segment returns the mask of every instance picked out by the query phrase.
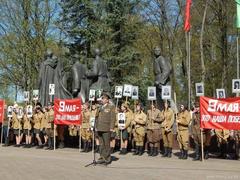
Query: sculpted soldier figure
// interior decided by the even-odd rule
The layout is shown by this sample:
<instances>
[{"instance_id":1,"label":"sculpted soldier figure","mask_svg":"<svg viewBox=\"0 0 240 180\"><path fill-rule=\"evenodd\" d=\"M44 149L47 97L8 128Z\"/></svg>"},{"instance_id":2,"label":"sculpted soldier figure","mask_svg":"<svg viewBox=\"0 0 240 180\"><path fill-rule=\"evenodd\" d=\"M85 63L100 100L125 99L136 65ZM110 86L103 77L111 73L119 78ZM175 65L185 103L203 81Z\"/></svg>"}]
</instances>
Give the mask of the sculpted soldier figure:
<instances>
[{"instance_id":1,"label":"sculpted soldier figure","mask_svg":"<svg viewBox=\"0 0 240 180\"><path fill-rule=\"evenodd\" d=\"M87 73L87 77L93 79L93 83L90 88L91 89L101 89L105 92L110 92L109 77L108 72L107 65L104 61L100 56L100 51L99 49L95 49L95 54L96 56L94 61L93 62L93 67L92 71Z\"/></svg>"},{"instance_id":2,"label":"sculpted soldier figure","mask_svg":"<svg viewBox=\"0 0 240 180\"><path fill-rule=\"evenodd\" d=\"M57 66L58 60L56 59L52 59L53 55L52 51L48 49L45 55L45 60L41 65L40 71L39 74L38 83L39 89L40 103L44 106L46 106L49 101L49 84L54 84L54 73Z\"/></svg>"},{"instance_id":3,"label":"sculpted soldier figure","mask_svg":"<svg viewBox=\"0 0 240 180\"><path fill-rule=\"evenodd\" d=\"M170 80L170 75L172 68L170 62L162 56L161 57L161 52L159 47L155 47L154 51L155 57L154 64L153 62L154 68L153 66L155 77L155 85L157 89L157 96L160 97L161 97L161 93L162 87L163 86L168 84ZM159 104L161 111L163 108L163 103L159 103L163 101L159 100L158 99L158 104Z\"/></svg>"},{"instance_id":4,"label":"sculpted soldier figure","mask_svg":"<svg viewBox=\"0 0 240 180\"><path fill-rule=\"evenodd\" d=\"M72 91L73 97L80 97L82 98L82 102L84 103L88 97L89 89L89 81L86 76L87 70L87 69L86 65L82 64L79 60L79 56L78 55L74 55L74 60L75 62L71 69L71 71L73 78L72 87Z\"/></svg>"}]
</instances>

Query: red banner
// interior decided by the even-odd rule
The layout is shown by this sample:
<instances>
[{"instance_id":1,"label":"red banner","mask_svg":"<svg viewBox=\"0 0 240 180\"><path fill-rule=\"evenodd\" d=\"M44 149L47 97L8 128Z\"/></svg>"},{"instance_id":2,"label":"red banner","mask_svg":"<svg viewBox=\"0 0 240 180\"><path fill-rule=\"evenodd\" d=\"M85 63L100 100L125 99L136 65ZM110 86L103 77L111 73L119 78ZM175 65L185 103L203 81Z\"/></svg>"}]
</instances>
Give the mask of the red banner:
<instances>
[{"instance_id":1,"label":"red banner","mask_svg":"<svg viewBox=\"0 0 240 180\"><path fill-rule=\"evenodd\" d=\"M236 130L240 130L240 98L232 98L220 99L216 99L205 97L200 97L200 104L201 124L201 128L210 129L221 129Z\"/></svg>"},{"instance_id":2,"label":"red banner","mask_svg":"<svg viewBox=\"0 0 240 180\"><path fill-rule=\"evenodd\" d=\"M192 0L186 0L185 16L184 30L187 32L190 31L190 19L191 15L190 17L190 11Z\"/></svg>"},{"instance_id":3,"label":"red banner","mask_svg":"<svg viewBox=\"0 0 240 180\"><path fill-rule=\"evenodd\" d=\"M81 108L81 104L82 104L80 99L65 99L63 100L59 99L55 99L54 102L54 124L71 125L80 125L82 122Z\"/></svg>"},{"instance_id":4,"label":"red banner","mask_svg":"<svg viewBox=\"0 0 240 180\"><path fill-rule=\"evenodd\" d=\"M0 100L0 123L2 123L4 118L4 103L5 105L4 100Z\"/></svg>"}]
</instances>

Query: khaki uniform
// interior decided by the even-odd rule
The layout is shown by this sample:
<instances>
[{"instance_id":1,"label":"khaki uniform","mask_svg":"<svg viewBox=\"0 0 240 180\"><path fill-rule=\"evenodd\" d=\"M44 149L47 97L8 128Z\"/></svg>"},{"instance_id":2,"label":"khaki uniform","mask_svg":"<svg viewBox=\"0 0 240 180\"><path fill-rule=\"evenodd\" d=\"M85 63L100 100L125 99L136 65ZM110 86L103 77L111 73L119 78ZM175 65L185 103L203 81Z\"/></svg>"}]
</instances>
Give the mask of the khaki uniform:
<instances>
[{"instance_id":1,"label":"khaki uniform","mask_svg":"<svg viewBox=\"0 0 240 180\"><path fill-rule=\"evenodd\" d=\"M146 124L147 130L147 134L148 142L151 143L158 143L160 142L161 132L161 122L162 124L161 111L158 109L154 109L156 110L148 110L147 113L147 120Z\"/></svg>"},{"instance_id":2,"label":"khaki uniform","mask_svg":"<svg viewBox=\"0 0 240 180\"><path fill-rule=\"evenodd\" d=\"M96 128L99 140L100 146L100 157L106 162L111 162L111 158L110 153L111 155L110 148L110 129L114 129L116 118L115 108L113 105L109 104L106 104L99 108L96 114Z\"/></svg>"},{"instance_id":3,"label":"khaki uniform","mask_svg":"<svg viewBox=\"0 0 240 180\"><path fill-rule=\"evenodd\" d=\"M230 131L228 130L222 130L216 129L215 132L219 143L222 144L220 143L226 144L230 135Z\"/></svg>"},{"instance_id":4,"label":"khaki uniform","mask_svg":"<svg viewBox=\"0 0 240 180\"><path fill-rule=\"evenodd\" d=\"M18 129L22 130L22 126L21 119L19 119L18 120L17 115L14 111L12 114L12 128L15 130L20 130Z\"/></svg>"},{"instance_id":5,"label":"khaki uniform","mask_svg":"<svg viewBox=\"0 0 240 180\"><path fill-rule=\"evenodd\" d=\"M189 132L188 125L190 124L191 116L189 112L190 111L185 110L185 111L179 113L177 117L178 127L178 136L177 136L179 144L180 149L187 150L188 150L189 138Z\"/></svg>"},{"instance_id":6,"label":"khaki uniform","mask_svg":"<svg viewBox=\"0 0 240 180\"><path fill-rule=\"evenodd\" d=\"M92 134L90 130L91 126L90 125L90 120L91 112L89 111L83 111L82 114L82 121L81 132L81 136L84 141L91 141Z\"/></svg>"},{"instance_id":7,"label":"khaki uniform","mask_svg":"<svg viewBox=\"0 0 240 180\"><path fill-rule=\"evenodd\" d=\"M163 120L161 128L162 129L162 133L164 146L166 148L172 148L173 144L173 131L174 117L174 113L172 109L170 108L166 109L168 110L163 110L162 112L162 116Z\"/></svg>"},{"instance_id":8,"label":"khaki uniform","mask_svg":"<svg viewBox=\"0 0 240 180\"><path fill-rule=\"evenodd\" d=\"M134 140L136 144L136 146L143 146L144 144L145 130L145 126L147 117L145 113L141 111L142 112L137 112L134 114L134 118L133 123L135 124L134 133L133 131Z\"/></svg>"},{"instance_id":9,"label":"khaki uniform","mask_svg":"<svg viewBox=\"0 0 240 180\"><path fill-rule=\"evenodd\" d=\"M47 117L48 119L48 112L45 112L43 115L43 117L41 123L40 129L43 130L47 127L48 122Z\"/></svg>"},{"instance_id":10,"label":"khaki uniform","mask_svg":"<svg viewBox=\"0 0 240 180\"><path fill-rule=\"evenodd\" d=\"M193 139L195 144L200 146L201 144L201 138L200 121L200 113L194 113L193 115L193 119L191 124L192 126L192 131ZM203 132L203 142L204 146L208 146L210 145L211 137L211 131L207 129L204 129Z\"/></svg>"},{"instance_id":11,"label":"khaki uniform","mask_svg":"<svg viewBox=\"0 0 240 180\"><path fill-rule=\"evenodd\" d=\"M45 113L47 115L45 116L46 122L46 133L48 137L54 137L54 131L55 129L55 134L57 134L56 132L56 128L54 128L54 111L55 110L51 109Z\"/></svg>"},{"instance_id":12,"label":"khaki uniform","mask_svg":"<svg viewBox=\"0 0 240 180\"><path fill-rule=\"evenodd\" d=\"M24 114L23 119L23 127L24 131L28 131L29 129L29 132L32 128L31 122L31 118L30 118L26 116L28 115Z\"/></svg>"},{"instance_id":13,"label":"khaki uniform","mask_svg":"<svg viewBox=\"0 0 240 180\"><path fill-rule=\"evenodd\" d=\"M34 129L41 129L41 122L42 122L44 118L44 114L41 112L37 112L39 113L35 113L33 116Z\"/></svg>"}]
</instances>

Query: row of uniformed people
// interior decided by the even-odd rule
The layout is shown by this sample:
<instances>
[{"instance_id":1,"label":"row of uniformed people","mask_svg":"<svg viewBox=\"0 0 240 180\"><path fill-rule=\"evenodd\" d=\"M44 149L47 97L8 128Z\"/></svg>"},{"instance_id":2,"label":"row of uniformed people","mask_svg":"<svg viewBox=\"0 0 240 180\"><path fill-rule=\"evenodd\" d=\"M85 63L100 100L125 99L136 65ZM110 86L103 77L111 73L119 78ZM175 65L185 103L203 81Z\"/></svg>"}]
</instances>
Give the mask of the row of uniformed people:
<instances>
[{"instance_id":1,"label":"row of uniformed people","mask_svg":"<svg viewBox=\"0 0 240 180\"><path fill-rule=\"evenodd\" d=\"M48 144L48 149L53 149L53 140L54 134L53 136L54 123L53 125L54 116L53 105L50 103L43 111L41 105L37 105L34 109L34 112L31 117L27 114L26 107L23 111L23 116L20 118L18 115L18 107L16 104L13 108L12 117L8 118L9 117L5 116L4 123L8 130L12 129L16 139L16 147L20 147L22 140L24 134L25 136L25 146L23 146L27 148L31 147L33 134L34 134L38 142L38 148L43 148L45 144L47 146ZM6 146L8 144L8 140L9 132L6 133L8 134L4 134L5 138L5 142ZM43 134L44 138L44 145L40 136L40 132Z\"/></svg>"},{"instance_id":2,"label":"row of uniformed people","mask_svg":"<svg viewBox=\"0 0 240 180\"><path fill-rule=\"evenodd\" d=\"M170 102L165 100L163 111L158 110L153 102L145 115L143 107L140 103L136 104L135 111L136 112L132 112L126 103L122 103L120 112L124 112L126 119L125 128L120 130L121 132L121 150L120 154L126 154L129 137L133 136L133 140L135 143L135 150L134 155L142 155L144 151L144 144L145 134L147 134L147 139L149 146L149 156L158 156L158 149L160 145L161 136L162 136L164 145L164 152L163 157L172 157L173 135L174 113L170 106ZM190 122L190 114L184 106L183 108L177 117L178 131L178 141L181 148L181 159L187 159L188 141L188 128L186 128Z\"/></svg>"}]
</instances>

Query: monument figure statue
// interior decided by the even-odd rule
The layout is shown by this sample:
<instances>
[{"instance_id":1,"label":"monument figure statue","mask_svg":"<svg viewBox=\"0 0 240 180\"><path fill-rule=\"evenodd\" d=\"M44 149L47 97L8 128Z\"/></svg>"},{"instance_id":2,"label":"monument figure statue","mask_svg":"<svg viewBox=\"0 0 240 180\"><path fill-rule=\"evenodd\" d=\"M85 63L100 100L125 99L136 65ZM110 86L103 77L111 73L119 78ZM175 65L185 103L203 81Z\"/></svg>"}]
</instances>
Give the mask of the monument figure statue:
<instances>
[{"instance_id":1,"label":"monument figure statue","mask_svg":"<svg viewBox=\"0 0 240 180\"><path fill-rule=\"evenodd\" d=\"M170 81L170 76L172 68L172 67L168 59L167 59L162 56L161 55L161 51L159 47L155 47L154 51L155 59L153 64L153 68L155 77L155 83L157 93L157 97L161 97L162 87L163 86L168 85ZM163 108L163 102L161 98L158 98L157 101L158 104L160 109L162 110Z\"/></svg>"},{"instance_id":2,"label":"monument figure statue","mask_svg":"<svg viewBox=\"0 0 240 180\"><path fill-rule=\"evenodd\" d=\"M49 90L49 84L54 84L54 75L56 67L57 67L58 61L57 59L52 59L53 55L52 51L48 49L45 55L45 59L41 65L39 75L38 82L39 92L40 102L42 105L43 106L47 106L48 102L50 101Z\"/></svg>"},{"instance_id":3,"label":"monument figure statue","mask_svg":"<svg viewBox=\"0 0 240 180\"><path fill-rule=\"evenodd\" d=\"M106 62L100 57L100 51L99 49L95 49L95 59L93 62L93 67L91 71L87 73L87 77L93 80L93 82L90 87L90 89L96 89L94 90L101 89L105 92L110 92L110 84L108 69Z\"/></svg>"},{"instance_id":4,"label":"monument figure statue","mask_svg":"<svg viewBox=\"0 0 240 180\"><path fill-rule=\"evenodd\" d=\"M74 55L74 59L75 63L73 65L71 69L72 77L73 77L72 86L72 93L73 97L81 97L83 103L84 103L88 100L89 90L89 80L88 80L86 75L87 71L87 68L85 64L83 64L79 61L80 57L78 55Z\"/></svg>"}]
</instances>

